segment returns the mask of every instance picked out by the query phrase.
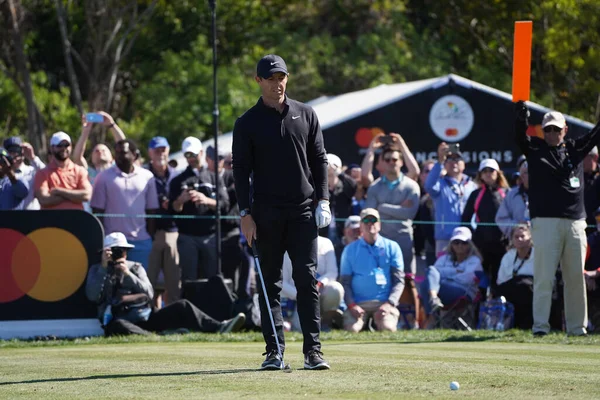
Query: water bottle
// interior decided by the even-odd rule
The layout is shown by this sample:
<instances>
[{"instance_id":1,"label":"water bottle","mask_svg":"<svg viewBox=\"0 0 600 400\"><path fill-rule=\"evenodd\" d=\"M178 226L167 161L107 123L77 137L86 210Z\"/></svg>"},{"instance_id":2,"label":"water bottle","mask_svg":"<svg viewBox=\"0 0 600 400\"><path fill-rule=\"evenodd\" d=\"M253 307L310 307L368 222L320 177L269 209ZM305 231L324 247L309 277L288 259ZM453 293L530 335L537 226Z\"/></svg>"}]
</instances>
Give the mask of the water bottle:
<instances>
[{"instance_id":1,"label":"water bottle","mask_svg":"<svg viewBox=\"0 0 600 400\"><path fill-rule=\"evenodd\" d=\"M105 327L109 324L112 319L113 315L112 314L112 310L111 305L108 305L105 310L103 316L103 326Z\"/></svg>"},{"instance_id":2,"label":"water bottle","mask_svg":"<svg viewBox=\"0 0 600 400\"><path fill-rule=\"evenodd\" d=\"M500 311L500 315L497 322L495 331L504 331L504 321L506 310L506 300L504 296L501 296L500 299L501 304Z\"/></svg>"}]
</instances>

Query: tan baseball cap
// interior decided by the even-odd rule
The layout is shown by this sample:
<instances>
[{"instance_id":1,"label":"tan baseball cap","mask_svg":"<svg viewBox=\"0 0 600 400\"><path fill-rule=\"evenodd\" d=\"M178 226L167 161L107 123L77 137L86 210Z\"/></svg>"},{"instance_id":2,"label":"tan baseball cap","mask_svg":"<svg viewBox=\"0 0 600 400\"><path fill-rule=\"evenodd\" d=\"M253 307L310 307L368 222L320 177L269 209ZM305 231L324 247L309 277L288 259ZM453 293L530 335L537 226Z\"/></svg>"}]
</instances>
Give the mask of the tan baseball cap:
<instances>
[{"instance_id":1,"label":"tan baseball cap","mask_svg":"<svg viewBox=\"0 0 600 400\"><path fill-rule=\"evenodd\" d=\"M360 214L360 218L362 219L368 216L371 216L376 217L379 222L380 218L380 215L378 211L376 209L372 208L365 208L367 209L363 209Z\"/></svg>"}]
</instances>

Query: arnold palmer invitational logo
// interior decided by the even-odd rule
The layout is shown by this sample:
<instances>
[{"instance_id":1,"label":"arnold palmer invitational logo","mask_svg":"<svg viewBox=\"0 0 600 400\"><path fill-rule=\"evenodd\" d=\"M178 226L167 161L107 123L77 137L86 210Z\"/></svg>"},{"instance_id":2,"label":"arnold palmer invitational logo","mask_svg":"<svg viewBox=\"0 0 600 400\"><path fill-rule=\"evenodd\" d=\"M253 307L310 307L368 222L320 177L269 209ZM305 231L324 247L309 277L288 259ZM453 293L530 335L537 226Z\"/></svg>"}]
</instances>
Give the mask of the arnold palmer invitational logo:
<instances>
[{"instance_id":1,"label":"arnold palmer invitational logo","mask_svg":"<svg viewBox=\"0 0 600 400\"><path fill-rule=\"evenodd\" d=\"M474 123L474 116L472 108L466 100L459 96L453 95L448 95L442 97L435 102L430 110L429 119L431 128L437 137L444 141L453 142L457 142L465 138L470 133Z\"/></svg>"}]
</instances>

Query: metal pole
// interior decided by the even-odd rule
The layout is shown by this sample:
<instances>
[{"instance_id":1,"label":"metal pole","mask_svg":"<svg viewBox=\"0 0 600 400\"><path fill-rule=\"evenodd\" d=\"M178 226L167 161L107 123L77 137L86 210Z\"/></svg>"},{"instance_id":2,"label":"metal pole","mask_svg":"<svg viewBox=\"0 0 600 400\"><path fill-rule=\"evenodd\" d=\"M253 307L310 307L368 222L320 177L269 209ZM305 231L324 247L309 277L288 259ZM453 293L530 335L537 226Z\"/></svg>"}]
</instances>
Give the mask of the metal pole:
<instances>
[{"instance_id":1,"label":"metal pole","mask_svg":"<svg viewBox=\"0 0 600 400\"><path fill-rule=\"evenodd\" d=\"M214 145L215 152L214 156L215 172L216 208L216 244L217 266L218 274L221 274L221 216L219 196L220 189L219 168L219 151L218 142L219 120L218 94L217 85L217 39L216 16L216 0L209 0L209 4L211 8L212 18L212 36L213 58L213 99L214 103L213 116L213 123Z\"/></svg>"}]
</instances>

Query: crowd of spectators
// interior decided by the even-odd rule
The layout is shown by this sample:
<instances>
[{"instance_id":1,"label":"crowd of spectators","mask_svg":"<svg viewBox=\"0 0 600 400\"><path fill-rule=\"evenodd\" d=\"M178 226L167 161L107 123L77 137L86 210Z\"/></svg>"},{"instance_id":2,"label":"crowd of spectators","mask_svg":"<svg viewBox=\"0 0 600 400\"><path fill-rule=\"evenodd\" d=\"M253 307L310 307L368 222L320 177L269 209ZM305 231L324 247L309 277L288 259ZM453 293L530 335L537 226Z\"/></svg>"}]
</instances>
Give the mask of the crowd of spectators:
<instances>
[{"instance_id":1,"label":"crowd of spectators","mask_svg":"<svg viewBox=\"0 0 600 400\"><path fill-rule=\"evenodd\" d=\"M333 222L319 232L317 277L324 329L335 328L356 332L365 329L396 331L398 326L418 328L432 326L437 313L463 298L472 303L501 296L514 305L516 328L531 329L533 324L534 260L535 254L530 225L528 160L519 157L511 187L496 159L482 159L473 178L468 175L460 146L439 143L437 157L419 165L401 135L392 133L374 136L360 164L345 164L336 154L328 154L328 179ZM0 210L49 210L72 209L91 211L101 220L108 240L102 263L91 267L86 288L90 300L98 303L100 320L109 304L105 277L108 263L121 270L119 290L129 296L132 287L144 295L144 306L134 310L139 315L124 322L115 317L106 334L143 333L180 328L217 332L237 330L243 322L239 314L224 323L212 319L182 297L182 282L221 275L230 280L237 298L250 299L257 292L249 249L239 227L239 214L229 152L219 153L212 147L204 148L199 138L185 137L180 148L188 164L180 170L169 163L170 144L165 137L154 137L147 145L148 162L144 164L138 144L128 138L109 114L99 112L103 119L99 124L112 133L115 146L96 143L87 162L84 151L94 125L82 117L82 132L74 148L70 135L60 131L51 136L47 165L35 155L33 147L16 136L5 139L0 150ZM600 172L598 168L598 151L595 146L583 160L586 209L589 235L584 277L589 295L590 329L600 322L600 273ZM296 294L289 258L284 259L282 295L287 299L288 329L300 330L294 301ZM560 267L553 286L553 309L559 309L551 326L561 329L561 278ZM222 269L217 268L216 204L221 213ZM162 308L177 315L181 326L166 325L158 310ZM413 312L410 324L403 323L401 303L408 303ZM110 259L115 246L120 259Z\"/></svg>"}]
</instances>

